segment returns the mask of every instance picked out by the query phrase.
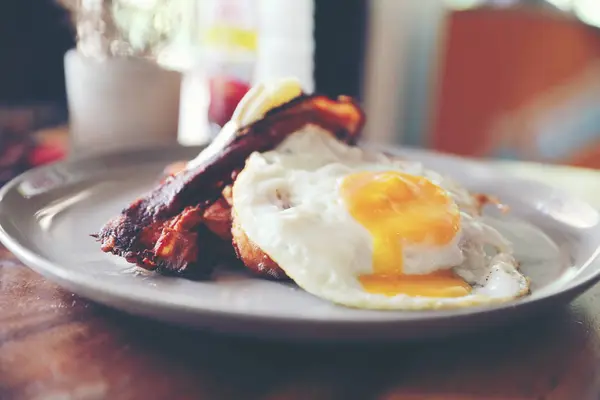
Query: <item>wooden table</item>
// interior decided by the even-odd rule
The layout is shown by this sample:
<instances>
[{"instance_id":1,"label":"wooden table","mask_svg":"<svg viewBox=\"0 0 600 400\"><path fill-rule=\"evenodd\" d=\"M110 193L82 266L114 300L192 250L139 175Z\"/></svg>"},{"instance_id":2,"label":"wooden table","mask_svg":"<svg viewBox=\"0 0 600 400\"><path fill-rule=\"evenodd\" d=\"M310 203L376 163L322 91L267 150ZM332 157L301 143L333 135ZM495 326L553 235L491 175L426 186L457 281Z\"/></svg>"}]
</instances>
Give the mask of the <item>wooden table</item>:
<instances>
[{"instance_id":1,"label":"wooden table","mask_svg":"<svg viewBox=\"0 0 600 400\"><path fill-rule=\"evenodd\" d=\"M600 286L596 286L569 306L523 324L471 336L409 345L357 345L353 346L295 345L218 337L171 327L125 315L87 301L59 288L28 269L3 249L0 253L0 399L73 400L106 399L422 399L491 399L584 400L600 398ZM503 167L566 189L600 207L600 172L524 164L508 164Z\"/></svg>"}]
</instances>

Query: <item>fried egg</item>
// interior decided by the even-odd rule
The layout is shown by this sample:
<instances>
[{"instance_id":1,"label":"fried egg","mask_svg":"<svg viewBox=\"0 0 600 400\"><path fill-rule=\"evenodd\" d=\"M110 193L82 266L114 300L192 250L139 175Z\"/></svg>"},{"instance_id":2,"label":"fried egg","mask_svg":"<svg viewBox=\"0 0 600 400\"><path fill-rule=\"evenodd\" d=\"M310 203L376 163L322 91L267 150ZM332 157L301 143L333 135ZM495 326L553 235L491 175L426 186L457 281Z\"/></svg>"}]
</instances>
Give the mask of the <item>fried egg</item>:
<instances>
[{"instance_id":1,"label":"fried egg","mask_svg":"<svg viewBox=\"0 0 600 400\"><path fill-rule=\"evenodd\" d=\"M298 286L315 296L339 304L355 308L402 310L435 309L471 306L508 301L529 293L529 281L519 270L509 242L497 231L483 222L478 214L478 205L468 191L450 179L423 167L420 163L399 159L342 143L318 127L310 125L291 135L272 151L251 154L233 186L233 210L236 220L251 241L279 265Z\"/></svg>"}]
</instances>

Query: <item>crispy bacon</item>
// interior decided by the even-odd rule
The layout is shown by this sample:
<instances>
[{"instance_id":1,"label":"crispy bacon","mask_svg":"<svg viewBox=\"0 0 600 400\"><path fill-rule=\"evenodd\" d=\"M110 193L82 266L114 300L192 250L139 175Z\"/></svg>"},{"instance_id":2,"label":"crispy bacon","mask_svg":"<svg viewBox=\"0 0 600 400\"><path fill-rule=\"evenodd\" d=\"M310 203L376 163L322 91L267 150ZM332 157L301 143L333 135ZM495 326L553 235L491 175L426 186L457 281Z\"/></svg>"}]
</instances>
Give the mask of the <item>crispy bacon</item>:
<instances>
[{"instance_id":1,"label":"crispy bacon","mask_svg":"<svg viewBox=\"0 0 600 400\"><path fill-rule=\"evenodd\" d=\"M207 228L223 240L230 241L232 240L232 224L231 211L232 205L227 199L226 195L223 195L205 210L203 215L205 224ZM225 188L230 190L230 185Z\"/></svg>"},{"instance_id":2,"label":"crispy bacon","mask_svg":"<svg viewBox=\"0 0 600 400\"><path fill-rule=\"evenodd\" d=\"M364 115L359 107L351 98L344 96L333 99L318 95L310 96L302 95L285 104L270 111L261 119L239 130L236 138L217 154L196 168L183 170L167 178L147 194L133 202L118 216L107 222L95 236L100 243L102 250L125 258L141 267L163 273L195 277L208 277L215 264L225 256L234 254L231 242L231 204L227 200L227 187L232 184L238 171L242 169L248 156L254 152L263 152L274 148L290 134L309 124L317 125L329 131L341 140L352 144L356 142L364 123Z\"/></svg>"}]
</instances>

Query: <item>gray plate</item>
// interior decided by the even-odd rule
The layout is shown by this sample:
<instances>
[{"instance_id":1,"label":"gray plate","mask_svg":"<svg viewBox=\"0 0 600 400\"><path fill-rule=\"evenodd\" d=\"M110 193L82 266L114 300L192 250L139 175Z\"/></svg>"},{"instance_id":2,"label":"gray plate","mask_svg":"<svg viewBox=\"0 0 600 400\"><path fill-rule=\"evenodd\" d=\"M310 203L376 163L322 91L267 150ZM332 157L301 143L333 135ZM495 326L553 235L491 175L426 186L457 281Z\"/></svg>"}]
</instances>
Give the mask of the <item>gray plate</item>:
<instances>
[{"instance_id":1,"label":"gray plate","mask_svg":"<svg viewBox=\"0 0 600 400\"><path fill-rule=\"evenodd\" d=\"M568 302L600 279L600 215L594 208L556 189L504 174L490 165L421 151L405 150L402 155L421 160L427 165L452 176L472 190L499 195L512 209L511 217L498 226L516 245L516 253L522 264L522 269L532 280L532 295L502 306L469 308L446 311L412 312L356 310L336 306L316 298L292 285L258 279L243 272L222 268L216 281L196 282L141 273L118 257L102 253L89 233L96 232L107 219L117 214L128 203L152 187L164 166L170 162L193 157L199 151L196 147L141 151L61 163L27 172L0 190L0 241L34 270L77 294L127 312L187 326L223 332L272 338L309 340L401 340L446 335L506 322Z\"/></svg>"}]
</instances>

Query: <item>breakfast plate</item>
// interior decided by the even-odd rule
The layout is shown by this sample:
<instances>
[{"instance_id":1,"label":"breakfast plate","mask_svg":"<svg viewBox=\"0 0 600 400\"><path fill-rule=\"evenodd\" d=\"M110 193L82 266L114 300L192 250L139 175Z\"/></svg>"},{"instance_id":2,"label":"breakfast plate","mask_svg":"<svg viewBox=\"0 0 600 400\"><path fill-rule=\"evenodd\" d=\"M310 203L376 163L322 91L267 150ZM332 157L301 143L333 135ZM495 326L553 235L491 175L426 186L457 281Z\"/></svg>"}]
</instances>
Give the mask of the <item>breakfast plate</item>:
<instances>
[{"instance_id":1,"label":"breakfast plate","mask_svg":"<svg viewBox=\"0 0 600 400\"><path fill-rule=\"evenodd\" d=\"M318 298L290 283L259 279L244 270L222 265L217 268L215 279L209 281L182 279L140 270L121 258L100 251L97 241L90 235L132 201L155 186L166 166L173 162L193 158L201 150L193 146L155 149L145 149L87 159L66 161L26 172L3 187L0 192L0 240L7 248L32 269L74 293L128 313L204 330L269 338L308 340L403 340L446 335L478 329L519 319L538 311L548 310L570 301L600 280L600 213L589 205L560 190L504 172L493 164L413 149L397 149L392 152L408 159L414 159L453 178L471 191L500 196L511 211L505 216L491 206L485 213L498 218L496 226L514 245L515 258L519 260L521 270L531 281L531 294L505 303L443 310L397 311L371 310L343 307Z\"/></svg>"}]
</instances>

